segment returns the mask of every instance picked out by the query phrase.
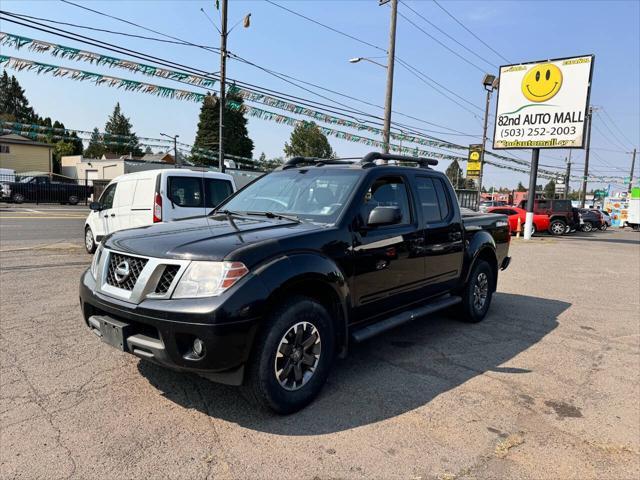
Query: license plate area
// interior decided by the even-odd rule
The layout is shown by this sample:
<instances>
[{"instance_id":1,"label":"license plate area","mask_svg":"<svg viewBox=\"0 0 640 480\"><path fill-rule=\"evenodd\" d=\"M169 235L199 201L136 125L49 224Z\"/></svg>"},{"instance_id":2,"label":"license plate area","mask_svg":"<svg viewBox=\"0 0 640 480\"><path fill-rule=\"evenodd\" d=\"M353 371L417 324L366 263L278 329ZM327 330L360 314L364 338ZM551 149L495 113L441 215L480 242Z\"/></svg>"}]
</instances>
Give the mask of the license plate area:
<instances>
[{"instance_id":1,"label":"license plate area","mask_svg":"<svg viewBox=\"0 0 640 480\"><path fill-rule=\"evenodd\" d=\"M126 337L129 336L130 325L121 321L108 317L100 317L100 330L102 334L101 338L103 342L107 343L109 345L122 351L127 351Z\"/></svg>"}]
</instances>

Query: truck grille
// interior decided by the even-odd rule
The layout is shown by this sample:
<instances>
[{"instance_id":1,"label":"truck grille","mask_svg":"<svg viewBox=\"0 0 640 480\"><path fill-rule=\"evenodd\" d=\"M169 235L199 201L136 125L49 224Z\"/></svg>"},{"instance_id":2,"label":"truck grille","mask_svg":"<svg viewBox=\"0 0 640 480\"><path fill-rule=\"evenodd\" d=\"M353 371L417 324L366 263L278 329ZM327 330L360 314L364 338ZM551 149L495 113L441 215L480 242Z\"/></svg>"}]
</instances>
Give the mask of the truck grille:
<instances>
[{"instance_id":1,"label":"truck grille","mask_svg":"<svg viewBox=\"0 0 640 480\"><path fill-rule=\"evenodd\" d=\"M119 288L130 291L134 288L140 274L149 259L147 259L118 254L112 252L110 255L106 279L107 284Z\"/></svg>"},{"instance_id":2,"label":"truck grille","mask_svg":"<svg viewBox=\"0 0 640 480\"><path fill-rule=\"evenodd\" d=\"M166 294L168 291L174 279L180 268L180 265L167 265L156 287L155 292L157 294Z\"/></svg>"}]
</instances>

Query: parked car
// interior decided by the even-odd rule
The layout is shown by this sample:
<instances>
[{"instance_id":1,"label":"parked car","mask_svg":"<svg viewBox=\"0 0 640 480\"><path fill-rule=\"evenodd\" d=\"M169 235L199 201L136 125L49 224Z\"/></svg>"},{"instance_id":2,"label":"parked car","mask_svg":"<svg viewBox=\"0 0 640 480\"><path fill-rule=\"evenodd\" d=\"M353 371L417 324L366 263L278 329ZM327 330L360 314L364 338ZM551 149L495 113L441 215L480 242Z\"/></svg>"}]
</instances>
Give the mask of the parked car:
<instances>
[{"instance_id":1,"label":"parked car","mask_svg":"<svg viewBox=\"0 0 640 480\"><path fill-rule=\"evenodd\" d=\"M509 220L510 231L513 235L516 233L518 226L518 219L520 220L522 232L524 229L526 218L526 210L516 207L494 207L488 209L488 213L491 213L507 215ZM543 232L548 231L550 223L549 216L545 214L534 214L532 228L532 236L537 232Z\"/></svg>"},{"instance_id":2,"label":"parked car","mask_svg":"<svg viewBox=\"0 0 640 480\"><path fill-rule=\"evenodd\" d=\"M495 207L506 206L508 202L500 201L481 201L479 205L479 210L482 212L487 212L489 208Z\"/></svg>"},{"instance_id":3,"label":"parked car","mask_svg":"<svg viewBox=\"0 0 640 480\"><path fill-rule=\"evenodd\" d=\"M85 325L111 346L170 368L198 373L214 381L244 386L251 398L279 413L291 413L310 403L324 385L336 355L345 356L351 343L361 341L422 316L449 307L459 307L462 320L479 323L487 314L500 270L508 267L509 229L505 215L475 213L461 215L454 190L444 174L428 167L437 161L372 152L359 161L323 160L297 157L228 198L209 215L109 234L96 252L90 268L82 276L79 289ZM396 165L375 165L377 159L417 163L421 168Z\"/></svg>"},{"instance_id":4,"label":"parked car","mask_svg":"<svg viewBox=\"0 0 640 480\"><path fill-rule=\"evenodd\" d=\"M92 195L93 187L79 182L75 179L70 178L55 174L46 174L20 177L16 175L14 181L3 181L1 185L3 199L19 204L24 202L49 203L53 202L58 203L76 205L81 201L85 201Z\"/></svg>"},{"instance_id":5,"label":"parked car","mask_svg":"<svg viewBox=\"0 0 640 480\"><path fill-rule=\"evenodd\" d=\"M574 211L570 200L557 200L535 199L534 204L534 214L540 214L547 215L550 221L548 230L551 235L561 235L580 228L580 223L579 216ZM526 210L526 200L522 200L517 207Z\"/></svg>"},{"instance_id":6,"label":"parked car","mask_svg":"<svg viewBox=\"0 0 640 480\"><path fill-rule=\"evenodd\" d=\"M604 222L605 222L603 226L601 226L601 230L606 230L607 228L612 226L612 222L610 214L605 210L600 210L601 215L602 214Z\"/></svg>"},{"instance_id":7,"label":"parked car","mask_svg":"<svg viewBox=\"0 0 640 480\"><path fill-rule=\"evenodd\" d=\"M596 229L602 229L604 224L606 230L606 224L602 215L599 210L591 209L579 209L582 221L582 231L586 232L590 232Z\"/></svg>"},{"instance_id":8,"label":"parked car","mask_svg":"<svg viewBox=\"0 0 640 480\"><path fill-rule=\"evenodd\" d=\"M91 212L86 219L84 229L85 247L88 253L93 253L101 240L107 235L116 231L170 221L186 217L203 216L235 191L235 181L230 175L213 172L204 172L185 169L162 169L125 174L114 179L107 185L98 201L90 204Z\"/></svg>"}]
</instances>

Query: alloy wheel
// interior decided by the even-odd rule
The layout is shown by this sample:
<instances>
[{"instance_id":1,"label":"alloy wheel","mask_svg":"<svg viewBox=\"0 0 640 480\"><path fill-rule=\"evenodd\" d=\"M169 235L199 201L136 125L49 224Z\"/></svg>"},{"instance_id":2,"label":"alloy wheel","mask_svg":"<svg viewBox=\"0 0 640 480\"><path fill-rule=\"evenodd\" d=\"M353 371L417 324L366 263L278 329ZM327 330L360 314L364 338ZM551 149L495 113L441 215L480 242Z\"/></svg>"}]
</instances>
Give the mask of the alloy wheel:
<instances>
[{"instance_id":1,"label":"alloy wheel","mask_svg":"<svg viewBox=\"0 0 640 480\"><path fill-rule=\"evenodd\" d=\"M92 233L90 229L86 229L85 236L85 243L87 251L91 251L93 248L94 241Z\"/></svg>"},{"instance_id":2,"label":"alloy wheel","mask_svg":"<svg viewBox=\"0 0 640 480\"><path fill-rule=\"evenodd\" d=\"M487 300L489 289L488 278L485 272L481 272L477 277L474 287L473 298L474 309L475 308L477 312L482 310Z\"/></svg>"},{"instance_id":3,"label":"alloy wheel","mask_svg":"<svg viewBox=\"0 0 640 480\"><path fill-rule=\"evenodd\" d=\"M559 222L554 222L551 226L552 233L556 235L559 235L565 232L565 227L563 223Z\"/></svg>"},{"instance_id":4,"label":"alloy wheel","mask_svg":"<svg viewBox=\"0 0 640 480\"><path fill-rule=\"evenodd\" d=\"M279 343L274 364L275 376L281 386L286 390L295 391L307 384L314 374L319 362L321 351L321 341L320 334L316 327L310 322L299 322L292 326L285 334Z\"/></svg>"}]
</instances>

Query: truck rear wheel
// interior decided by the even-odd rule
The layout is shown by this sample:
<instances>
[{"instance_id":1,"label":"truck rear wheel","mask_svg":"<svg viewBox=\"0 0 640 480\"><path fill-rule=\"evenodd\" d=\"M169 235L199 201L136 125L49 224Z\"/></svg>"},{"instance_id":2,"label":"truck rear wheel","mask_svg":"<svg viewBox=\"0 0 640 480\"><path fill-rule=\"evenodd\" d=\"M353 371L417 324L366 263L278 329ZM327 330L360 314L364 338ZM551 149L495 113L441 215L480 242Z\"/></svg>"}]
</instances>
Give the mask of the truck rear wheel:
<instances>
[{"instance_id":1,"label":"truck rear wheel","mask_svg":"<svg viewBox=\"0 0 640 480\"><path fill-rule=\"evenodd\" d=\"M298 296L286 302L274 311L256 338L256 348L248 371L244 389L252 401L263 407L269 408L280 414L288 414L299 410L309 404L320 392L328 376L335 354L335 334L332 319L324 306L310 298Z\"/></svg>"},{"instance_id":2,"label":"truck rear wheel","mask_svg":"<svg viewBox=\"0 0 640 480\"><path fill-rule=\"evenodd\" d=\"M549 226L549 232L553 235L555 236L564 234L567 226L565 222L559 219L556 219L552 220Z\"/></svg>"},{"instance_id":3,"label":"truck rear wheel","mask_svg":"<svg viewBox=\"0 0 640 480\"><path fill-rule=\"evenodd\" d=\"M23 203L25 199L24 195L23 195L19 193L14 193L11 197L11 199L14 203L19 204Z\"/></svg>"},{"instance_id":4,"label":"truck rear wheel","mask_svg":"<svg viewBox=\"0 0 640 480\"><path fill-rule=\"evenodd\" d=\"M475 264L469 277L469 280L462 294L462 308L463 320L470 323L476 323L481 321L485 318L491 303L493 292L493 285L495 284L494 271L486 260L478 260Z\"/></svg>"}]
</instances>

